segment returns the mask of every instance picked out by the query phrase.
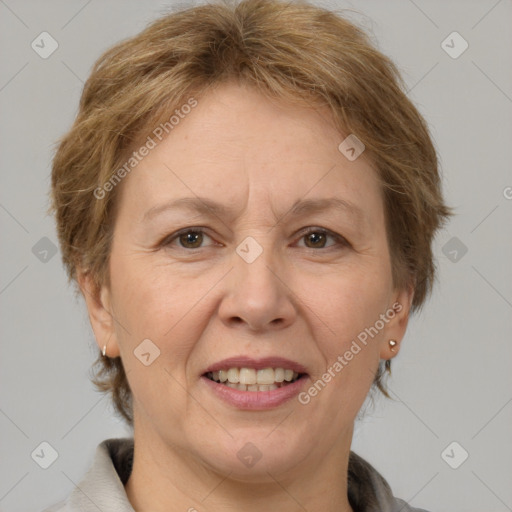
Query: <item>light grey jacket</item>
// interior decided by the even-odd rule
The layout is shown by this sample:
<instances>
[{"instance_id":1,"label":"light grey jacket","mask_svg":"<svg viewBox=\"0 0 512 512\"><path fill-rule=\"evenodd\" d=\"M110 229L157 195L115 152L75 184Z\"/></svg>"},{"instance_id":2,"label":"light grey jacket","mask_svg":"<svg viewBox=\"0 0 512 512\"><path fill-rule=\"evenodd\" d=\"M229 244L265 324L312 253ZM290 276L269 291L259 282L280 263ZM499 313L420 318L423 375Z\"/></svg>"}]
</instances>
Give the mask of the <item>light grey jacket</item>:
<instances>
[{"instance_id":1,"label":"light grey jacket","mask_svg":"<svg viewBox=\"0 0 512 512\"><path fill-rule=\"evenodd\" d=\"M98 445L92 466L78 485L67 498L42 512L99 512L134 512L124 489L124 485L128 480L132 468L133 458L133 438L113 438L104 441ZM388 484L384 479L369 463L353 452L350 452L348 471L348 498L354 512L428 512L422 509L413 508L403 501L394 497Z\"/></svg>"}]
</instances>

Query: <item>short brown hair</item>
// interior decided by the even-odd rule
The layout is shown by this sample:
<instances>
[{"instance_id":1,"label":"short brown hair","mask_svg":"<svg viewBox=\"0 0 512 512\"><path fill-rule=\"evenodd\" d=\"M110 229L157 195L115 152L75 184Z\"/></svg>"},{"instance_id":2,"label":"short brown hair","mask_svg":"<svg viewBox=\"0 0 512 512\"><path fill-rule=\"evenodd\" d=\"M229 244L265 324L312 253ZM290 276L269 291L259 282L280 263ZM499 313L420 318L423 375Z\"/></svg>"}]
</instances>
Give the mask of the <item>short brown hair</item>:
<instances>
[{"instance_id":1,"label":"short brown hair","mask_svg":"<svg viewBox=\"0 0 512 512\"><path fill-rule=\"evenodd\" d=\"M59 141L52 168L52 210L55 214L63 260L70 280L77 280L77 270L89 273L97 286L109 283L108 264L118 188L114 188L101 200L96 199L95 191L111 179L113 171L123 165L129 153L176 109L191 97L200 98L212 87L234 79L242 82L273 98L328 106L341 133L354 134L364 143L366 154L376 166L384 193L386 225L391 258L393 283L396 289L414 286L414 294L411 311L419 310L431 291L436 273L431 246L435 233L453 212L443 202L436 152L425 121L406 95L404 84L394 63L374 47L363 31L335 12L300 1L286 3L280 0L244 0L236 4L215 3L185 8L160 17L139 34L112 47L98 59L84 87L77 116L71 129ZM98 389L111 392L116 410L129 424L133 424L130 389L120 358L98 358L99 368L94 382ZM382 381L384 366L381 361L373 384L389 397Z\"/></svg>"}]
</instances>

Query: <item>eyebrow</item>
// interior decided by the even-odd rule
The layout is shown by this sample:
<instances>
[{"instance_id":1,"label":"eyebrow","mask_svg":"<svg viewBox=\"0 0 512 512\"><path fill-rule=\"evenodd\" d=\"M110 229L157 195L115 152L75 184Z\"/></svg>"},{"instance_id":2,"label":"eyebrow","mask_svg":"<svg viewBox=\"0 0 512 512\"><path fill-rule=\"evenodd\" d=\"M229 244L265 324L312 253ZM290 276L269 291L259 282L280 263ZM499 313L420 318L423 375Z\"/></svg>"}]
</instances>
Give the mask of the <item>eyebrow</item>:
<instances>
[{"instance_id":1,"label":"eyebrow","mask_svg":"<svg viewBox=\"0 0 512 512\"><path fill-rule=\"evenodd\" d=\"M190 210L206 216L227 217L233 217L235 213L235 208L222 204L207 198L197 197L184 197L167 202L163 204L152 207L143 215L143 222L148 221L165 212L180 209ZM295 202L288 212L283 215L302 216L329 210L334 210L351 216L356 223L360 224L364 223L366 217L361 209L351 202L338 198L323 198L319 199L300 199Z\"/></svg>"}]
</instances>

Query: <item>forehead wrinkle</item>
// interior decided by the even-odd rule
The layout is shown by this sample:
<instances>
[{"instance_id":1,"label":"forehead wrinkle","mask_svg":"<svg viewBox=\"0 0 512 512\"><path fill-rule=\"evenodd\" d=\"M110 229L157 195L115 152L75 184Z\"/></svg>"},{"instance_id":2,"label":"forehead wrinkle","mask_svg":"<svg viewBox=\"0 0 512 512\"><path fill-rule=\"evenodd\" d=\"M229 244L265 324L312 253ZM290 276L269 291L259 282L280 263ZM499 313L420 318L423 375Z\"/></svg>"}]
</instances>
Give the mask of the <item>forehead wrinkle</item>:
<instances>
[{"instance_id":1,"label":"forehead wrinkle","mask_svg":"<svg viewBox=\"0 0 512 512\"><path fill-rule=\"evenodd\" d=\"M310 199L300 199L296 200L290 209L281 215L272 207L272 211L279 223L285 217L289 216L294 217L303 217L313 214L331 210L347 215L360 227L365 223L366 217L361 209L354 204L344 199L333 197L328 198ZM143 216L143 221L148 221L164 212L179 209L184 209L196 212L206 216L223 218L226 220L234 220L237 212L233 206L225 205L208 198L200 197L184 197L175 199L149 209Z\"/></svg>"},{"instance_id":2,"label":"forehead wrinkle","mask_svg":"<svg viewBox=\"0 0 512 512\"><path fill-rule=\"evenodd\" d=\"M223 205L207 198L195 197L184 197L169 201L160 205L155 206L144 213L143 221L147 221L152 219L158 215L167 211L181 209L193 211L208 216L230 217L234 217L235 213L235 209L231 206Z\"/></svg>"}]
</instances>

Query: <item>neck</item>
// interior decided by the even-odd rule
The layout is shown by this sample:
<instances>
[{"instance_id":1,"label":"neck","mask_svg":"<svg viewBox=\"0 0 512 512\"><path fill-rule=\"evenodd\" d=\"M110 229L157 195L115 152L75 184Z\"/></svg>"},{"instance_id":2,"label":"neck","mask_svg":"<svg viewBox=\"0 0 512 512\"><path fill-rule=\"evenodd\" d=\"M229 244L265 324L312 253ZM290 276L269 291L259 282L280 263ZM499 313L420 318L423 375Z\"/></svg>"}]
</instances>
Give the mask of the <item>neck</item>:
<instances>
[{"instance_id":1,"label":"neck","mask_svg":"<svg viewBox=\"0 0 512 512\"><path fill-rule=\"evenodd\" d=\"M300 510L321 510L327 512L353 512L347 497L347 472L352 432L340 437L336 444L324 453L316 453L306 457L302 463L285 474L274 475L269 470L257 481L242 481L234 478L232 473L222 474L193 457L190 452L165 443L158 437L137 436L138 430L135 425L134 434L134 456L132 472L125 488L129 500L135 510L151 510L155 512L190 512L242 510L249 512L262 512L270 510L289 512Z\"/></svg>"}]
</instances>

